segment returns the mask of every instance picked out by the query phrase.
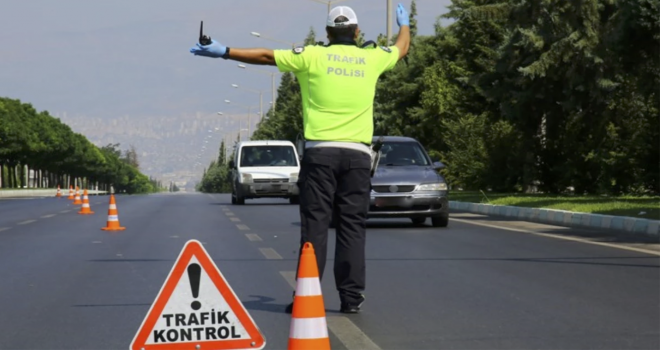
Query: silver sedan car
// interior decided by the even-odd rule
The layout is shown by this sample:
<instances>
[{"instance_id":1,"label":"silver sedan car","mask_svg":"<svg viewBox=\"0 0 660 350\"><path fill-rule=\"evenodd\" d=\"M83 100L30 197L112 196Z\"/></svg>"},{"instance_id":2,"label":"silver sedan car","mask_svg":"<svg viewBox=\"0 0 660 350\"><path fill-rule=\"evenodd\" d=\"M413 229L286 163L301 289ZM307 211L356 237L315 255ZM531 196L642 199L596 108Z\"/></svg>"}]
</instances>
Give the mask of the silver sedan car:
<instances>
[{"instance_id":1,"label":"silver sedan car","mask_svg":"<svg viewBox=\"0 0 660 350\"><path fill-rule=\"evenodd\" d=\"M414 138L395 136L384 136L382 140L381 157L372 181L371 198L368 213L368 218L409 218L415 225L423 225L429 217L433 227L448 227L449 215L448 187L444 177L437 171L445 167L441 162L432 160L422 145ZM335 227L336 218L333 216L329 227ZM377 136L373 140L374 144L381 137Z\"/></svg>"},{"instance_id":2,"label":"silver sedan car","mask_svg":"<svg viewBox=\"0 0 660 350\"><path fill-rule=\"evenodd\" d=\"M381 151L381 157L372 181L371 199L368 218L410 218L414 224L424 224L429 217L433 227L447 227L449 218L448 187L444 177L437 172L445 166L439 161L433 162L424 148L416 139L407 137L384 136ZM375 142L380 137L373 137Z\"/></svg>"}]
</instances>

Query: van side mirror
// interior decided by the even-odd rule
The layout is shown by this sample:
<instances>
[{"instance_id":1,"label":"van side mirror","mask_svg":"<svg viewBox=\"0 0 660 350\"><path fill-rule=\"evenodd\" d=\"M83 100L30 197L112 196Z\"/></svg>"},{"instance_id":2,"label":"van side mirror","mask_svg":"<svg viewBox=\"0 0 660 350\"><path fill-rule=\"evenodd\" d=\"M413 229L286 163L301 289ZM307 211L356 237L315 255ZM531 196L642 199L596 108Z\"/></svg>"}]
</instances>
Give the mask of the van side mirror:
<instances>
[{"instance_id":1,"label":"van side mirror","mask_svg":"<svg viewBox=\"0 0 660 350\"><path fill-rule=\"evenodd\" d=\"M232 160L231 159L228 163L229 168L231 169L235 169L235 162Z\"/></svg>"},{"instance_id":2,"label":"van side mirror","mask_svg":"<svg viewBox=\"0 0 660 350\"><path fill-rule=\"evenodd\" d=\"M433 168L436 170L440 170L446 168L446 167L443 163L439 161L435 161L434 163L433 161Z\"/></svg>"}]
</instances>

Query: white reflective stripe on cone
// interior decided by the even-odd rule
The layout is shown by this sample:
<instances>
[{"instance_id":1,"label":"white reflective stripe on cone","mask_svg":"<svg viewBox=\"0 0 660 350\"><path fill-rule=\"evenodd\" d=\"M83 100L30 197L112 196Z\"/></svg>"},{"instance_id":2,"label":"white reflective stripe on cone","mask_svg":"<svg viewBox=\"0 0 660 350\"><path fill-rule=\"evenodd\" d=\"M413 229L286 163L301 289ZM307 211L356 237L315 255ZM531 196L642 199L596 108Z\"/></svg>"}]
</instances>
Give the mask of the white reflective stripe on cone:
<instances>
[{"instance_id":1,"label":"white reflective stripe on cone","mask_svg":"<svg viewBox=\"0 0 660 350\"><path fill-rule=\"evenodd\" d=\"M320 282L318 278L298 278L296 290L295 295L298 296L315 296L322 295L321 291Z\"/></svg>"},{"instance_id":2,"label":"white reflective stripe on cone","mask_svg":"<svg viewBox=\"0 0 660 350\"><path fill-rule=\"evenodd\" d=\"M90 207L88 203L83 203L82 207L86 208Z\"/></svg>"},{"instance_id":3,"label":"white reflective stripe on cone","mask_svg":"<svg viewBox=\"0 0 660 350\"><path fill-rule=\"evenodd\" d=\"M109 209L115 209L116 211L117 207L116 204L110 204L109 207Z\"/></svg>"},{"instance_id":4,"label":"white reflective stripe on cone","mask_svg":"<svg viewBox=\"0 0 660 350\"><path fill-rule=\"evenodd\" d=\"M328 335L326 319L324 316L319 318L292 318L289 337L295 339L317 339L328 338Z\"/></svg>"},{"instance_id":5,"label":"white reflective stripe on cone","mask_svg":"<svg viewBox=\"0 0 660 350\"><path fill-rule=\"evenodd\" d=\"M118 215L109 215L108 217L108 221L118 221Z\"/></svg>"}]
</instances>

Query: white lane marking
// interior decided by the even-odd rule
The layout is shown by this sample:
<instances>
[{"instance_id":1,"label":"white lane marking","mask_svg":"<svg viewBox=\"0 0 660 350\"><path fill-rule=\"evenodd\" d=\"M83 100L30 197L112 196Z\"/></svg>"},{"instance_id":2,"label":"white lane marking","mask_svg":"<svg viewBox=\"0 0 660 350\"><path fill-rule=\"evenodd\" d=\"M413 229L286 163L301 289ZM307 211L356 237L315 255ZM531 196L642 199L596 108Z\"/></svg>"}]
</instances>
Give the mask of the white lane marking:
<instances>
[{"instance_id":1,"label":"white lane marking","mask_svg":"<svg viewBox=\"0 0 660 350\"><path fill-rule=\"evenodd\" d=\"M241 230L250 230L249 227L243 224L238 224L235 226Z\"/></svg>"},{"instance_id":2,"label":"white lane marking","mask_svg":"<svg viewBox=\"0 0 660 350\"><path fill-rule=\"evenodd\" d=\"M23 225L32 223L38 221L36 220L28 220L21 222L17 223L17 225Z\"/></svg>"},{"instance_id":3,"label":"white lane marking","mask_svg":"<svg viewBox=\"0 0 660 350\"><path fill-rule=\"evenodd\" d=\"M251 241L262 241L262 239L256 234L246 234L246 237Z\"/></svg>"},{"instance_id":4,"label":"white lane marking","mask_svg":"<svg viewBox=\"0 0 660 350\"><path fill-rule=\"evenodd\" d=\"M613 244L601 242L597 242L579 238L573 237L559 236L551 234L540 233L532 231L520 229L504 227L490 224L475 222L469 220L457 219L450 217L450 220L476 225L492 228L510 231L530 234L544 237L565 240L579 242L583 243L603 246L644 253L654 255L660 256L660 252L644 249Z\"/></svg>"},{"instance_id":5,"label":"white lane marking","mask_svg":"<svg viewBox=\"0 0 660 350\"><path fill-rule=\"evenodd\" d=\"M7 230L8 230L12 227L2 227L1 229L0 227L0 232Z\"/></svg>"},{"instance_id":6,"label":"white lane marking","mask_svg":"<svg viewBox=\"0 0 660 350\"><path fill-rule=\"evenodd\" d=\"M376 344L350 320L346 317L340 316L327 316L327 321L328 327L344 345L348 350L381 350L381 348Z\"/></svg>"},{"instance_id":7,"label":"white lane marking","mask_svg":"<svg viewBox=\"0 0 660 350\"><path fill-rule=\"evenodd\" d=\"M235 217L230 217L230 220L233 222L240 222L241 220L239 218Z\"/></svg>"},{"instance_id":8,"label":"white lane marking","mask_svg":"<svg viewBox=\"0 0 660 350\"><path fill-rule=\"evenodd\" d=\"M283 259L274 249L270 248L259 248L260 252L268 259L274 260L278 260Z\"/></svg>"},{"instance_id":9,"label":"white lane marking","mask_svg":"<svg viewBox=\"0 0 660 350\"><path fill-rule=\"evenodd\" d=\"M296 272L294 271L280 271L280 273L282 276L295 291L296 287L296 279L295 281L296 276Z\"/></svg>"},{"instance_id":10,"label":"white lane marking","mask_svg":"<svg viewBox=\"0 0 660 350\"><path fill-rule=\"evenodd\" d=\"M65 211L60 211L60 213L67 213L71 211L72 210L63 210Z\"/></svg>"},{"instance_id":11,"label":"white lane marking","mask_svg":"<svg viewBox=\"0 0 660 350\"><path fill-rule=\"evenodd\" d=\"M326 316L328 327L333 334L335 334L345 347L350 350L381 350L381 348L376 344L350 320L346 317L340 316ZM280 273L283 277L294 290L297 286L295 279L296 275L295 271L280 271Z\"/></svg>"},{"instance_id":12,"label":"white lane marking","mask_svg":"<svg viewBox=\"0 0 660 350\"><path fill-rule=\"evenodd\" d=\"M40 217L42 218L50 218L55 216L57 214L47 214L49 215L44 215Z\"/></svg>"},{"instance_id":13,"label":"white lane marking","mask_svg":"<svg viewBox=\"0 0 660 350\"><path fill-rule=\"evenodd\" d=\"M99 241L94 241L91 243L96 244L100 244L103 242Z\"/></svg>"},{"instance_id":14,"label":"white lane marking","mask_svg":"<svg viewBox=\"0 0 660 350\"><path fill-rule=\"evenodd\" d=\"M236 215L232 212L225 212L225 215L228 216L233 216Z\"/></svg>"}]
</instances>

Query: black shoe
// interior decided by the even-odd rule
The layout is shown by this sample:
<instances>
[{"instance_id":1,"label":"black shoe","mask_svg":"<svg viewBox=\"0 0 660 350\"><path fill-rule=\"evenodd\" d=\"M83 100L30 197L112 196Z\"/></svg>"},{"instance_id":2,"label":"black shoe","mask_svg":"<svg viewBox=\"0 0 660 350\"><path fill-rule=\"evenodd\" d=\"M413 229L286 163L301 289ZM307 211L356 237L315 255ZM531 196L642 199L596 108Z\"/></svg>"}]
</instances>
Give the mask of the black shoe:
<instances>
[{"instance_id":1,"label":"black shoe","mask_svg":"<svg viewBox=\"0 0 660 350\"><path fill-rule=\"evenodd\" d=\"M364 294L361 294L361 300L357 303L349 303L343 302L341 303L340 312L343 313L351 314L355 314L360 312L360 309L365 300L365 298Z\"/></svg>"}]
</instances>

